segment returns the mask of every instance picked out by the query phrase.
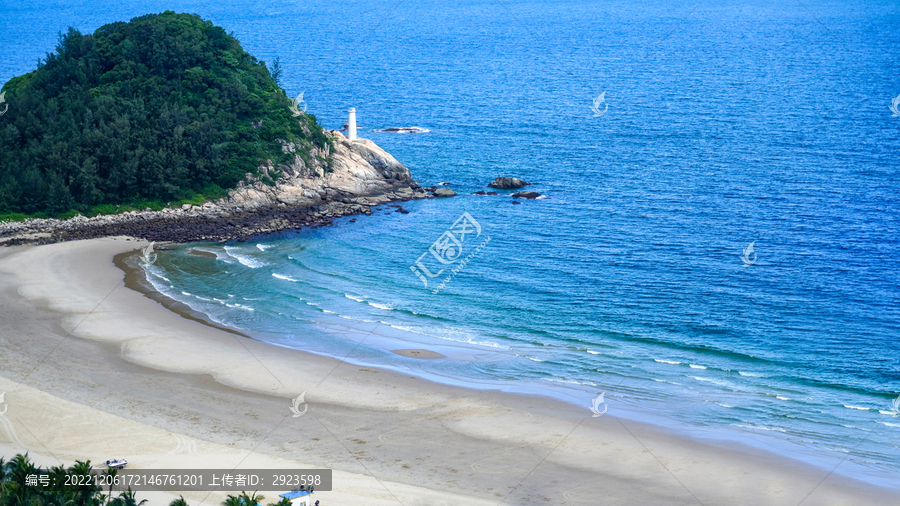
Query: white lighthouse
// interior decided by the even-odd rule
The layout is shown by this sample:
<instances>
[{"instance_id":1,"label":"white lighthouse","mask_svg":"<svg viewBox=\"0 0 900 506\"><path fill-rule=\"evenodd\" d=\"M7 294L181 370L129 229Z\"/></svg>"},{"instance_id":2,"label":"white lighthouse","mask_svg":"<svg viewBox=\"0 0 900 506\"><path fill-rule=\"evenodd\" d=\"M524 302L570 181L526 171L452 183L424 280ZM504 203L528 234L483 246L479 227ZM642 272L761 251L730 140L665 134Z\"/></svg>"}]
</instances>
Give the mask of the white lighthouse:
<instances>
[{"instance_id":1,"label":"white lighthouse","mask_svg":"<svg viewBox=\"0 0 900 506\"><path fill-rule=\"evenodd\" d=\"M349 111L348 128L348 138L351 142L357 139L356 111L353 107L352 107Z\"/></svg>"}]
</instances>

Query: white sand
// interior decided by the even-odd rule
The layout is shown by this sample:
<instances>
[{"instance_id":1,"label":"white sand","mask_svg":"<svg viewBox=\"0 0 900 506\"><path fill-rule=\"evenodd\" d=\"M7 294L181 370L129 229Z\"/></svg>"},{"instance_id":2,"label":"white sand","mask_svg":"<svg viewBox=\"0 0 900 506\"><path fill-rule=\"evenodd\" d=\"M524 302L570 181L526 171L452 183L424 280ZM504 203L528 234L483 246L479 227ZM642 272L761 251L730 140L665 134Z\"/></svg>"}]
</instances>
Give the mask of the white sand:
<instances>
[{"instance_id":1,"label":"white sand","mask_svg":"<svg viewBox=\"0 0 900 506\"><path fill-rule=\"evenodd\" d=\"M890 491L860 483L812 466L737 445L715 445L669 434L663 429L607 415L592 419L590 411L545 398L466 390L263 344L186 319L123 284L123 272L111 263L115 254L138 249L143 243L112 238L33 247L0 248L0 347L0 387L9 410L1 419L0 448L6 457L25 450L42 465L127 458L131 468L334 469L334 491L314 494L324 505L454 505L599 504L810 505L888 504L897 499ZM307 414L292 418L291 399L305 391ZM138 493L153 504L166 504L172 494ZM225 494L215 493L203 504L219 504ZM207 494L184 494L193 503ZM277 498L273 491L263 491L269 502Z\"/></svg>"}]
</instances>

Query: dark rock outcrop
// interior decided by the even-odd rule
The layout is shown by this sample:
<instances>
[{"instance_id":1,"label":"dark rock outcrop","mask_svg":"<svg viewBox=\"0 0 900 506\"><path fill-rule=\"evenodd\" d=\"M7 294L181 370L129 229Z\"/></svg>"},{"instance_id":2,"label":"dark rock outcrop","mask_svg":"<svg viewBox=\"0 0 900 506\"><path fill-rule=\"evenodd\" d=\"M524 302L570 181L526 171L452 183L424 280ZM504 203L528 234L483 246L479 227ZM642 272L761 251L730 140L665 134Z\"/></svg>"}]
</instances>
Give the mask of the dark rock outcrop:
<instances>
[{"instance_id":1,"label":"dark rock outcrop","mask_svg":"<svg viewBox=\"0 0 900 506\"><path fill-rule=\"evenodd\" d=\"M530 200L536 199L542 196L539 192L524 191L513 193L512 198L524 198Z\"/></svg>"},{"instance_id":2,"label":"dark rock outcrop","mask_svg":"<svg viewBox=\"0 0 900 506\"><path fill-rule=\"evenodd\" d=\"M521 179L517 178L509 177L497 177L495 180L487 185L489 187L501 189L515 189L530 185L530 184Z\"/></svg>"},{"instance_id":3,"label":"dark rock outcrop","mask_svg":"<svg viewBox=\"0 0 900 506\"><path fill-rule=\"evenodd\" d=\"M298 155L290 168L294 175L283 175L272 187L259 182L242 185L230 191L227 198L197 206L187 205L155 211L131 212L87 218L80 215L68 220L36 219L19 222L0 223L0 245L39 244L107 236L131 236L151 241L166 242L240 240L262 234L331 224L333 218L357 214L371 215L373 207L391 202L427 198L427 194L412 178L407 168L371 141L361 139L351 144L340 132L332 131L326 133L331 138L335 148L333 152L314 153L311 160L305 161ZM330 167L323 164L327 157L333 158ZM292 146L284 145L285 152L292 152Z\"/></svg>"}]
</instances>

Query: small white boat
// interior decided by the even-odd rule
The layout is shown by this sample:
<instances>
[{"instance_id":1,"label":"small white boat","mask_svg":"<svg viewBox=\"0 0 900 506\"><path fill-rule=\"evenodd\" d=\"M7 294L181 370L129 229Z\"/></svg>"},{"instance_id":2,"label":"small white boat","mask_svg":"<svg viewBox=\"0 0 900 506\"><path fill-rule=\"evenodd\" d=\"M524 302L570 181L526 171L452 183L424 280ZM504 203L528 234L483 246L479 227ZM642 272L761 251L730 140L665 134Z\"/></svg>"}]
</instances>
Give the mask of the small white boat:
<instances>
[{"instance_id":1,"label":"small white boat","mask_svg":"<svg viewBox=\"0 0 900 506\"><path fill-rule=\"evenodd\" d=\"M112 459L114 460L110 460L106 461L106 465L111 468L116 469L121 469L125 467L127 465L127 461L123 459L122 460L116 459Z\"/></svg>"}]
</instances>

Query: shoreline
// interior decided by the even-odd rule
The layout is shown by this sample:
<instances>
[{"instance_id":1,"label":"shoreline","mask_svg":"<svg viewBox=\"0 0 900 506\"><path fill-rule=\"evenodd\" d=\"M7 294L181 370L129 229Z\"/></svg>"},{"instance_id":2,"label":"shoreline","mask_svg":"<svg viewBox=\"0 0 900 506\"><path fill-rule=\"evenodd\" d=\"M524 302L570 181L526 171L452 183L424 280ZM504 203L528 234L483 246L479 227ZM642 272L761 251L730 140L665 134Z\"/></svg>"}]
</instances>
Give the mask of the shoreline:
<instances>
[{"instance_id":1,"label":"shoreline","mask_svg":"<svg viewBox=\"0 0 900 506\"><path fill-rule=\"evenodd\" d=\"M139 266L125 263L124 258L138 256L138 250L116 256L116 266L126 273L126 281L130 275L143 280L128 286L183 317L200 322L212 328L231 333L272 346L301 352L316 357L321 357L401 375L413 375L417 380L478 392L501 392L506 395L541 398L563 403L574 409L588 409L584 397L592 394L586 390L555 384L545 385L538 381L519 381L511 388L510 383L497 380L471 380L392 365L381 362L340 356L322 351L310 351L286 344L275 343L254 335L249 329L246 333L216 321L210 316L169 295L160 292L147 278L145 270ZM893 483L891 476L868 474L873 470L851 462L841 462L841 469L833 468L835 463L820 450L803 446L793 441L747 430L731 430L727 427L709 427L694 425L642 409L638 404L618 404L613 406L617 415L626 421L644 424L680 437L709 442L715 445L738 444L769 454L779 459L787 459L869 485L889 489ZM370 340L370 345L403 357L426 361L446 359L459 360L459 357L449 357L431 349L420 348L421 343L409 341L410 348L396 349L384 342L376 344ZM185 254L206 253L211 258L218 258L214 254L189 248ZM616 391L605 391L607 401L616 396ZM464 346L445 346L453 348L470 349ZM854 471L847 470L855 465Z\"/></svg>"},{"instance_id":2,"label":"shoreline","mask_svg":"<svg viewBox=\"0 0 900 506\"><path fill-rule=\"evenodd\" d=\"M611 415L596 418L561 401L532 396L443 385L390 370L376 370L242 337L172 310L145 294L133 291L118 265L143 243L100 239L34 247L18 247L0 254L5 319L13 328L3 342L10 351L1 358L9 408L24 420L32 416L11 387L33 361L56 342L54 369L38 366L22 388L40 387L47 395L70 400L91 412L103 412L136 422L137 413L150 429L165 430L228 450L229 442L251 448L255 459L273 455L334 468L336 491L339 472L359 473L345 483L364 483L367 475L387 484L386 491L422 500L459 494L466 504L496 504L507 495L506 504L544 504L544 497L567 504L593 502L598 495L615 503L670 504L676 498L686 503L723 504L797 504L814 489L806 504L881 504L892 492L744 445L692 440L661 428ZM302 444L295 435L276 434L293 398L303 390L311 414L294 420L304 424ZM43 428L53 435L40 438L59 442L56 455L90 453L68 426ZM361 505L373 489L355 489L339 502ZM100 375L84 363L129 373ZM36 352L23 345L26 335L30 345L46 344ZM151 411L151 416L133 408L134 402ZM322 492L324 498L338 499L338 492ZM8 443L0 432L0 445ZM37 444L32 453L43 454Z\"/></svg>"}]
</instances>

